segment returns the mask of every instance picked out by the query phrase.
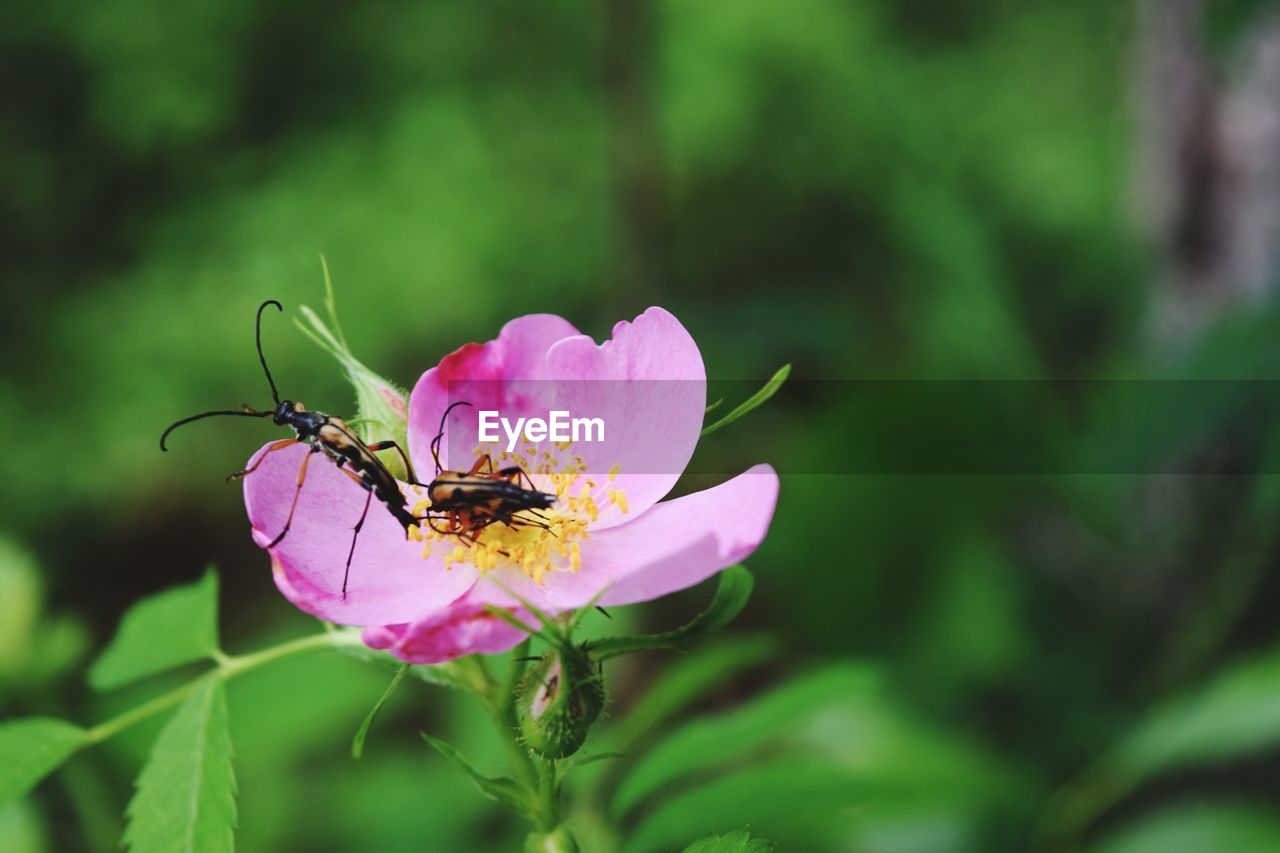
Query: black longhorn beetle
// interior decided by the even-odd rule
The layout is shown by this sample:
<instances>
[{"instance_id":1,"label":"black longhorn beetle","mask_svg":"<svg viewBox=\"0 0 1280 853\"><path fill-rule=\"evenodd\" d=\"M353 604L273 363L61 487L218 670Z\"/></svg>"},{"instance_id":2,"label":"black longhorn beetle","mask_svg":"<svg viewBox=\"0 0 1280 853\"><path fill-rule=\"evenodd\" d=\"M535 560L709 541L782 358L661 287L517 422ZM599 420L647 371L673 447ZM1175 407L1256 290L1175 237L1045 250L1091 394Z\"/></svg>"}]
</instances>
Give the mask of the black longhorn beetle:
<instances>
[{"instance_id":1,"label":"black longhorn beetle","mask_svg":"<svg viewBox=\"0 0 1280 853\"><path fill-rule=\"evenodd\" d=\"M308 411L301 402L281 400L263 353L261 341L261 316L268 305L283 311L282 305L276 300L266 300L257 309L255 337L259 359L276 405L274 410L258 411L245 404L242 410L220 410L205 412L182 419L170 425L161 436L160 449L166 451L165 440L176 427L212 416L270 417L276 425L290 427L297 437L271 443L255 463L247 469L228 475L227 481L238 480L254 472L270 453L301 443L309 444L309 451L298 471L294 496L283 529L266 547L271 548L279 544L289 531L312 455L321 451L368 493L361 516L355 526L344 573L342 596L345 600L350 567L359 534L375 494L407 533L421 521L412 514L394 476L375 455L374 451L393 449L399 453L405 464L410 483L416 484L417 480L405 451L396 442L388 440L365 445L342 419L316 411Z\"/></svg>"},{"instance_id":2,"label":"black longhorn beetle","mask_svg":"<svg viewBox=\"0 0 1280 853\"><path fill-rule=\"evenodd\" d=\"M324 453L338 468L367 492L365 504L355 528L346 561L341 596L345 600L350 568L359 535L375 494L410 536L410 530L424 521L439 533L454 535L465 544L474 541L475 534L491 523L545 527L542 523L514 517L516 512L548 508L556 496L520 486L515 468L482 472L480 464L466 473L441 471L438 452L448 414L456 405L471 405L457 402L445 409L439 432L431 444L437 474L426 490L431 502L424 517L413 516L395 477L373 452L394 448L403 460L410 485L421 486L405 451L393 440L365 444L342 419L316 411L308 411L301 402L281 400L263 352L261 341L261 315L268 305L284 311L277 300L267 300L258 307L255 325L255 340L259 359L276 405L274 410L259 411L245 404L241 410L215 410L186 417L168 426L160 437L160 449L167 452L165 441L174 428L212 416L270 417L277 426L289 426L297 437L272 442L252 466L227 476L228 482L251 475L269 454L303 442L310 447L298 470L295 492L283 529L266 547L270 549L281 543L289 531L310 461L314 453ZM450 527L441 530L432 523L434 519L446 519Z\"/></svg>"}]
</instances>

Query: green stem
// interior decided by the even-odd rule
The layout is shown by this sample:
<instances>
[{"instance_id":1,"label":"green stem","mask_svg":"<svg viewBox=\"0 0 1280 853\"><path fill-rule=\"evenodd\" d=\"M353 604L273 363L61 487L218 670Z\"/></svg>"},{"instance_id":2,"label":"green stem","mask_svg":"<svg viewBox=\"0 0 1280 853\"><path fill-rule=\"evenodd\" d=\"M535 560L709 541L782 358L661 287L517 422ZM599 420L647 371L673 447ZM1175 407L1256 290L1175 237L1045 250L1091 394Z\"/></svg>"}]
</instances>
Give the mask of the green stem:
<instances>
[{"instance_id":1,"label":"green stem","mask_svg":"<svg viewBox=\"0 0 1280 853\"><path fill-rule=\"evenodd\" d=\"M96 744L106 740L123 730L179 703L192 691L200 679L196 679L176 689L125 712L88 730L85 737L86 745Z\"/></svg>"},{"instance_id":2,"label":"green stem","mask_svg":"<svg viewBox=\"0 0 1280 853\"><path fill-rule=\"evenodd\" d=\"M515 708L515 694L524 665L519 659L528 654L529 642L527 639L513 650L510 666L501 684L491 681L489 691L481 697L499 734L500 739L508 753L519 781L530 792L535 791L535 777L529 753L519 742L519 728Z\"/></svg>"},{"instance_id":3,"label":"green stem","mask_svg":"<svg viewBox=\"0 0 1280 853\"><path fill-rule=\"evenodd\" d=\"M557 827L560 821L559 812L558 791L556 781L556 763L552 760L536 760L538 782L539 808L539 821L538 828L540 832L549 833Z\"/></svg>"},{"instance_id":4,"label":"green stem","mask_svg":"<svg viewBox=\"0 0 1280 853\"><path fill-rule=\"evenodd\" d=\"M229 678L249 670L254 669L282 658L309 651L328 648L336 649L347 646L363 648L359 630L349 631L329 631L296 639L285 643L249 654L229 657L219 666L224 678Z\"/></svg>"},{"instance_id":5,"label":"green stem","mask_svg":"<svg viewBox=\"0 0 1280 853\"><path fill-rule=\"evenodd\" d=\"M238 675L286 657L318 649L360 645L359 631L327 631L293 640L253 653L237 656L229 656L219 651L212 656L217 665L215 670L223 680L228 680ZM121 714L88 730L85 737L85 745L92 745L107 740L116 734L181 702L206 675L202 675L192 681Z\"/></svg>"}]
</instances>

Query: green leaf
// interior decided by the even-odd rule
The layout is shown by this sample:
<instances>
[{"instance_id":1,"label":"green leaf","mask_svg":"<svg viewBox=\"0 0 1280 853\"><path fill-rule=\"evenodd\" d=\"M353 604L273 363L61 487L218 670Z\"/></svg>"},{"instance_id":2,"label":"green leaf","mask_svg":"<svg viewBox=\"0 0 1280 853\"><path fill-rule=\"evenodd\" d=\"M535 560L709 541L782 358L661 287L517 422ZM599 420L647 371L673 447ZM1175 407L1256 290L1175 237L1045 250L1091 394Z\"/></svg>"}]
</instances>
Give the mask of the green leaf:
<instances>
[{"instance_id":1,"label":"green leaf","mask_svg":"<svg viewBox=\"0 0 1280 853\"><path fill-rule=\"evenodd\" d=\"M761 636L727 637L674 662L637 702L609 734L610 741L629 747L645 735L655 732L663 723L708 691L729 681L738 671L763 663L775 654L777 645L772 638Z\"/></svg>"},{"instance_id":2,"label":"green leaf","mask_svg":"<svg viewBox=\"0 0 1280 853\"><path fill-rule=\"evenodd\" d=\"M218 583L216 573L211 569L196 583L167 590L138 602L126 613L116 634L89 670L89 683L97 689L110 689L182 665L212 657L218 650L217 614L218 604Z\"/></svg>"},{"instance_id":3,"label":"green leaf","mask_svg":"<svg viewBox=\"0 0 1280 853\"><path fill-rule=\"evenodd\" d=\"M589 644L588 651L597 660L638 651L663 649L687 650L703 639L722 630L742 610L750 596L754 583L752 575L744 566L737 565L720 572L716 593L709 607L684 626L672 631L656 634L603 638Z\"/></svg>"},{"instance_id":4,"label":"green leaf","mask_svg":"<svg viewBox=\"0 0 1280 853\"><path fill-rule=\"evenodd\" d=\"M392 680L384 692L371 709L359 728L353 740L352 747L352 755L354 759L360 759L368 732L381 709L396 691L405 676L412 667L408 664L403 664L396 672Z\"/></svg>"},{"instance_id":5,"label":"green leaf","mask_svg":"<svg viewBox=\"0 0 1280 853\"><path fill-rule=\"evenodd\" d=\"M480 773L451 745L423 732L421 737L443 756L467 774L483 794L522 815L529 816L534 813L534 806L526 789L508 777L489 777Z\"/></svg>"},{"instance_id":6,"label":"green leaf","mask_svg":"<svg viewBox=\"0 0 1280 853\"><path fill-rule=\"evenodd\" d=\"M4 846L5 853L47 853L51 848L48 837L49 833L42 816L36 809L34 801L27 799L11 803L6 807L0 805L0 841Z\"/></svg>"},{"instance_id":7,"label":"green leaf","mask_svg":"<svg viewBox=\"0 0 1280 853\"><path fill-rule=\"evenodd\" d=\"M1113 833L1094 848L1095 853L1201 853L1205 851L1280 851L1280 823L1274 809L1240 803L1212 802L1206 803L1182 804L1143 818Z\"/></svg>"},{"instance_id":8,"label":"green leaf","mask_svg":"<svg viewBox=\"0 0 1280 853\"><path fill-rule=\"evenodd\" d=\"M1207 684L1160 704L1087 771L1060 793L1045 819L1045 830L1048 835L1065 837L1082 830L1111 805L1153 776L1190 766L1210 764L1245 757L1280 745L1280 647L1260 656L1222 670Z\"/></svg>"},{"instance_id":9,"label":"green leaf","mask_svg":"<svg viewBox=\"0 0 1280 853\"><path fill-rule=\"evenodd\" d=\"M648 749L619 784L610 812L620 817L648 800L665 798L687 781L706 778L720 772L740 773L744 763L779 754L803 756L841 773L854 773L866 783L892 793L896 801L928 801L973 810L999 802L1011 807L1031 789L964 740L953 738L915 719L887 688L884 675L868 665L835 664L797 678L734 709L691 721ZM681 841L697 834L693 830L672 841ZM722 825L705 827L705 832L725 829Z\"/></svg>"},{"instance_id":10,"label":"green leaf","mask_svg":"<svg viewBox=\"0 0 1280 853\"><path fill-rule=\"evenodd\" d=\"M0 808L25 796L37 783L60 766L85 743L86 731L67 722L50 718L34 717L0 722Z\"/></svg>"},{"instance_id":11,"label":"green leaf","mask_svg":"<svg viewBox=\"0 0 1280 853\"><path fill-rule=\"evenodd\" d=\"M761 839L751 839L749 831L745 829L723 835L714 835L701 839L686 847L683 853L767 853L775 848L774 843Z\"/></svg>"},{"instance_id":12,"label":"green leaf","mask_svg":"<svg viewBox=\"0 0 1280 853\"><path fill-rule=\"evenodd\" d=\"M850 844L850 829L861 807L876 794L871 783L846 769L834 768L815 761L788 758L744 769L701 786L678 792L643 817L622 846L624 853L654 853L678 849L685 838L720 831L726 825L748 825L784 842L784 849L805 850L864 849Z\"/></svg>"},{"instance_id":13,"label":"green leaf","mask_svg":"<svg viewBox=\"0 0 1280 853\"><path fill-rule=\"evenodd\" d=\"M788 378L791 371L791 365L787 364L780 368L764 386L744 402L732 410L718 421L702 429L701 436L704 437L717 430L728 425L749 413L766 402L778 391Z\"/></svg>"},{"instance_id":14,"label":"green leaf","mask_svg":"<svg viewBox=\"0 0 1280 853\"><path fill-rule=\"evenodd\" d=\"M591 754L579 753L568 760L573 768L578 768L603 761L610 761L628 758L628 753L612 751Z\"/></svg>"},{"instance_id":15,"label":"green leaf","mask_svg":"<svg viewBox=\"0 0 1280 853\"><path fill-rule=\"evenodd\" d=\"M139 778L136 792L129 805L124 843L136 853L213 853L233 850L236 821L235 786L224 689L221 679L213 673L200 681L163 729Z\"/></svg>"},{"instance_id":16,"label":"green leaf","mask_svg":"<svg viewBox=\"0 0 1280 853\"><path fill-rule=\"evenodd\" d=\"M1132 730L1113 752L1109 763L1133 782L1179 767L1223 761L1250 755L1280 746L1280 647L1256 658L1233 666L1221 672L1206 685L1159 706L1150 717Z\"/></svg>"},{"instance_id":17,"label":"green leaf","mask_svg":"<svg viewBox=\"0 0 1280 853\"><path fill-rule=\"evenodd\" d=\"M621 815L638 805L646 797L662 789L686 774L749 751L771 739L779 736L822 707L838 700L848 692L851 678L869 678L869 673L851 673L842 667L834 667L796 680L730 712L700 719L686 725L648 751L636 764L620 786L614 802L615 813Z\"/></svg>"}]
</instances>

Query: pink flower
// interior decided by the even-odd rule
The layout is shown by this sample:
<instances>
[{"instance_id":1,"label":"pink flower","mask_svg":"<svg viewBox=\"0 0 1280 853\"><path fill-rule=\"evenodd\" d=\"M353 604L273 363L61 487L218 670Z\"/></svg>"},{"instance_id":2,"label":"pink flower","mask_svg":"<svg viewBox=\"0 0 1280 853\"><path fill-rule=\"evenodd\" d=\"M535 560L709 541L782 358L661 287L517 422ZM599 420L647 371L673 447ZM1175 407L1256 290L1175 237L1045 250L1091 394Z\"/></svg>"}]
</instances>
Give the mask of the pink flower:
<instances>
[{"instance_id":1,"label":"pink flower","mask_svg":"<svg viewBox=\"0 0 1280 853\"><path fill-rule=\"evenodd\" d=\"M558 494L556 504L546 512L553 536L537 528L487 527L471 547L425 528L408 539L402 526L381 506L372 506L356 547L345 599L340 593L352 531L367 494L327 459L312 460L289 534L271 551L277 586L299 609L339 624L366 626L364 642L415 663L435 663L474 652L497 653L518 644L523 634L486 611L486 605L502 606L529 618L511 592L553 614L590 604L621 605L650 600L698 583L752 553L766 535L780 486L774 469L763 463L713 488L661 503L694 452L705 413L705 370L696 343L673 315L655 306L630 323L617 323L611 340L599 345L557 315L528 315L508 322L493 342L463 345L421 376L409 397L408 452L420 479L428 482L434 470L430 446L447 404L462 398L511 418L547 415L542 389L553 389L560 407L605 416L610 442L574 445L572 455L537 448L516 453L538 489ZM256 542L264 548L283 527L306 448L299 446L271 453L245 482L245 499ZM455 415L449 419L455 454L441 450L442 461L461 459L475 435L474 414L467 429ZM425 489L402 483L402 491L418 516L425 507Z\"/></svg>"}]
</instances>

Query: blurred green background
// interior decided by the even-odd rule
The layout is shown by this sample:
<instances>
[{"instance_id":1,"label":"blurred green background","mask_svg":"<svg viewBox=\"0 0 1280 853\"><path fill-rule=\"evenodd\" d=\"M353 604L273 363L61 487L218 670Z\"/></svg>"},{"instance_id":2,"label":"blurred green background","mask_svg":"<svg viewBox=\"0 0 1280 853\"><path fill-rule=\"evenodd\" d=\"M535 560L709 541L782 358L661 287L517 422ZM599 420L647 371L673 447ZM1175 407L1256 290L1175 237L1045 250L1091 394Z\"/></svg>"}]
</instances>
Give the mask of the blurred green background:
<instances>
[{"instance_id":1,"label":"blurred green background","mask_svg":"<svg viewBox=\"0 0 1280 853\"><path fill-rule=\"evenodd\" d=\"M330 261L346 336L365 363L406 386L458 344L491 338L506 319L535 310L559 313L598 338L653 303L672 310L694 334L713 377L763 380L784 362L796 365L788 391L698 449L707 470L737 471L763 459L810 473L861 429L836 379L1275 378L1280 361L1277 16L1273 2L928 0L534 3L109 2L12 8L0 37L0 154L3 158L0 415L7 425L0 560L0 717L44 713L90 723L159 688L100 697L83 686L82 667L136 598L220 567L224 634L231 652L306 630L309 622L278 596L245 521L239 490L222 482L273 430L236 420L194 426L162 456L155 443L166 423L191 412L264 400L252 346L252 311L265 298L320 307L320 252ZM703 834L745 826L791 850L944 851L1094 847L1114 851L1280 849L1280 629L1277 625L1280 496L1270 475L1213 473L1224 456L1245 472L1277 471L1270 431L1241 432L1231 413L1253 386L1224 383L1207 400L1199 390L1116 441L1119 454L1167 460L1167 476L788 474L771 537L749 563L758 580L752 604L721 645L677 662L654 654L610 668L611 712L601 743L630 743L646 734L626 717L672 663L714 683L646 733L653 740L699 717L742 723L715 767L629 789L619 770L582 778L582 799L619 786L626 850L675 850ZM385 683L385 672L327 656L253 674L231 688L243 850L506 850L521 833L416 738L424 726L498 767L478 709L420 684L390 705L360 765L348 759L348 738ZM0 816L0 848L22 851L112 849L154 726L86 755ZM347 414L352 396L335 364L286 322L272 322L266 343L281 389L321 410ZM628 625L668 628L707 599L706 588L614 616Z\"/></svg>"}]
</instances>

